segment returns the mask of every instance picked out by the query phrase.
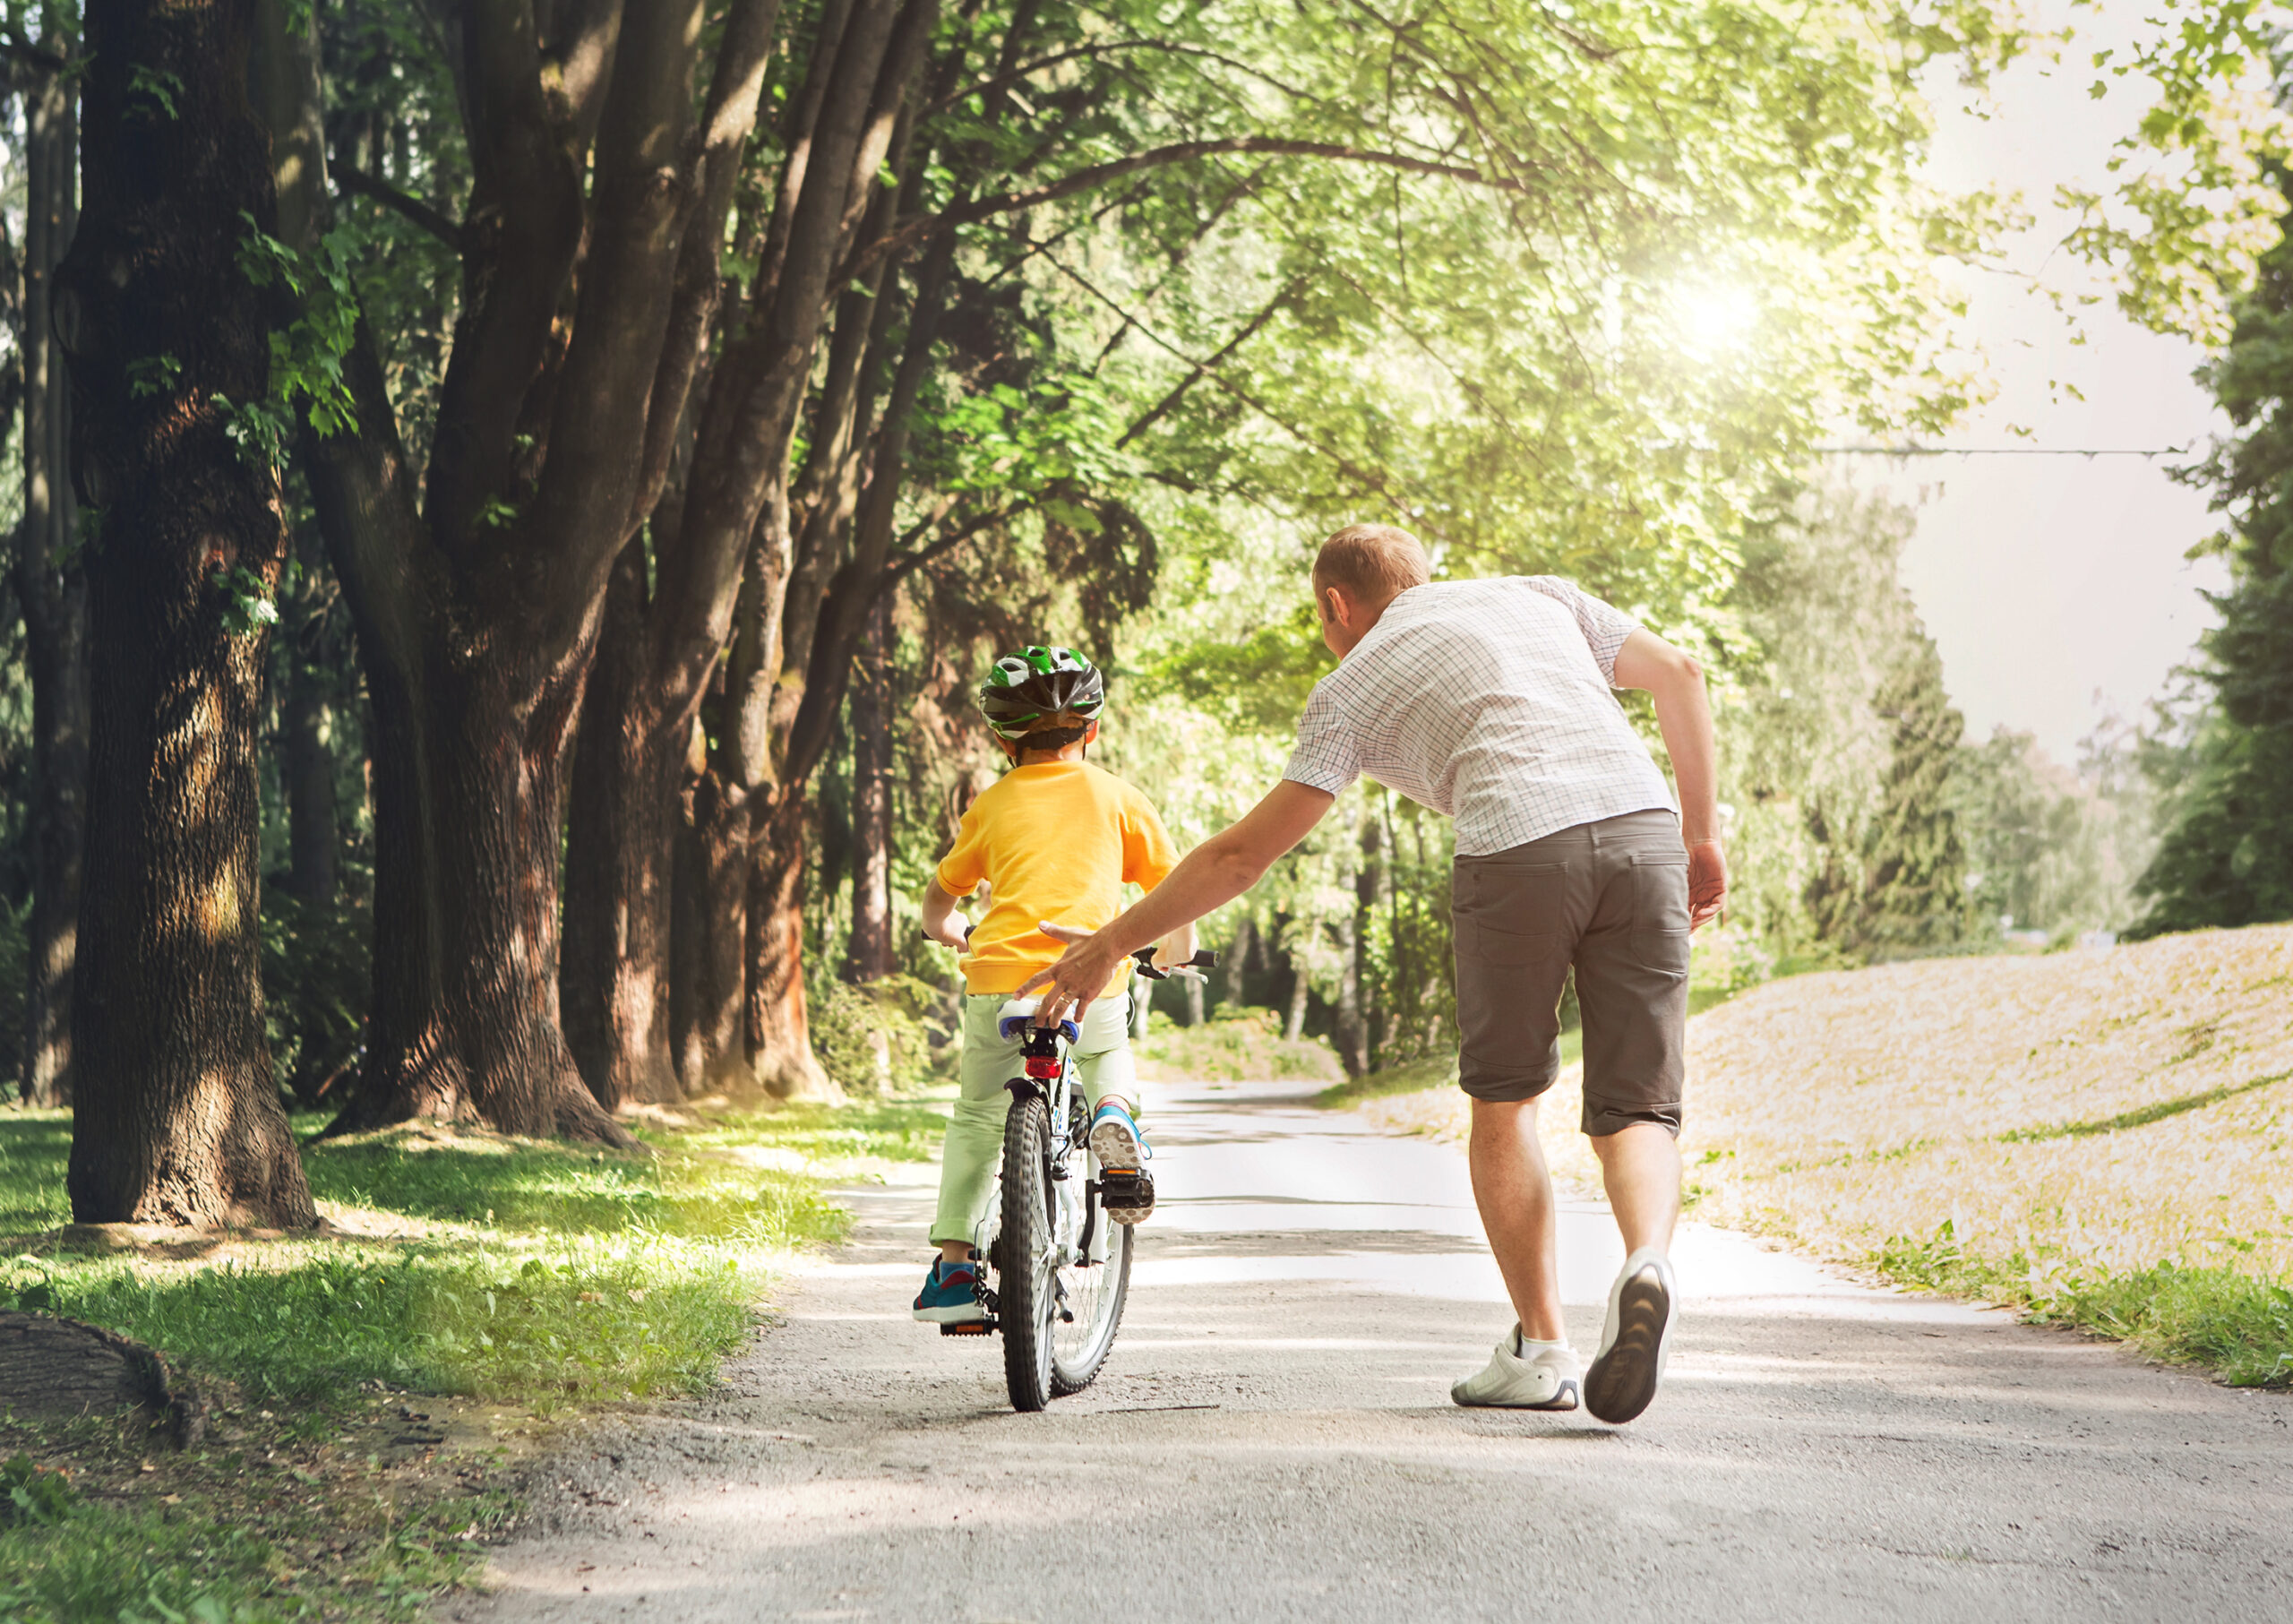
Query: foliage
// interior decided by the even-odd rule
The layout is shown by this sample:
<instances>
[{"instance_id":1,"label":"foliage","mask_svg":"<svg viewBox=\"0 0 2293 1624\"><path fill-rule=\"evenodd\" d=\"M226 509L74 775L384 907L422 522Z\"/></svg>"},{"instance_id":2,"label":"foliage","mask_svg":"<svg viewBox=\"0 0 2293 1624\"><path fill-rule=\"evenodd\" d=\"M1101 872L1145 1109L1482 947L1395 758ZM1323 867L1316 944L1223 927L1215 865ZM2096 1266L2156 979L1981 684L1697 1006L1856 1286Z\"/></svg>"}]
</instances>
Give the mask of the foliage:
<instances>
[{"instance_id":1,"label":"foliage","mask_svg":"<svg viewBox=\"0 0 2293 1624\"><path fill-rule=\"evenodd\" d=\"M1222 1010L1217 1017L1196 1027L1157 1023L1137 1050L1141 1061L1168 1076L1191 1080L1219 1081L1268 1080L1335 1081L1338 1074L1335 1058L1323 1044L1284 1038L1280 1018L1271 1010Z\"/></svg>"},{"instance_id":2,"label":"foliage","mask_svg":"<svg viewBox=\"0 0 2293 1624\"><path fill-rule=\"evenodd\" d=\"M2229 514L2230 528L2211 543L2230 563L2230 588L2211 598L2221 623L2203 635L2196 676L2211 692L2186 753L2162 756L2176 769L2163 787L2164 831L2140 887L2153 901L2140 927L2144 933L2293 917L2293 249L2280 244L2266 256L2256 291L2239 308L2231 343L2207 377L2238 432L2186 477L2211 487L2216 506Z\"/></svg>"},{"instance_id":3,"label":"foliage","mask_svg":"<svg viewBox=\"0 0 2293 1624\"><path fill-rule=\"evenodd\" d=\"M261 931L266 1028L274 1065L280 1085L303 1104L316 1104L330 1082L353 1063L360 1051L371 979L371 910L347 895L324 902L302 900L275 884L266 884L262 893Z\"/></svg>"},{"instance_id":4,"label":"foliage","mask_svg":"<svg viewBox=\"0 0 2293 1624\"><path fill-rule=\"evenodd\" d=\"M936 1075L934 1037L925 1012L938 1012L942 1001L938 990L912 977L895 975L862 986L824 978L810 1010L813 1052L830 1078L848 1091L863 1095L911 1092L930 1084Z\"/></svg>"}]
</instances>

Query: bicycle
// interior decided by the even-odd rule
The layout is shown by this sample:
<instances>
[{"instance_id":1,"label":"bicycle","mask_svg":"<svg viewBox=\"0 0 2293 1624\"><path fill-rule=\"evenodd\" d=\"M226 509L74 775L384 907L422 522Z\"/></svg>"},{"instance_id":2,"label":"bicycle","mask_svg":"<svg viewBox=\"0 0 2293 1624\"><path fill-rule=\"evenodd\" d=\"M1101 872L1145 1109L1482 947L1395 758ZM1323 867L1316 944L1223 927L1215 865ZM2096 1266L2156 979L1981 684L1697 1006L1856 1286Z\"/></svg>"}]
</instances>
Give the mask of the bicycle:
<instances>
[{"instance_id":1,"label":"bicycle","mask_svg":"<svg viewBox=\"0 0 2293 1624\"><path fill-rule=\"evenodd\" d=\"M975 1287L985 1319L940 1326L942 1336L1003 1335L1007 1387L1015 1410L1028 1413L1088 1387L1101 1370L1115 1339L1127 1296L1133 1248L1132 1227L1104 1219L1106 1206L1152 1205L1153 1182L1146 1170L1104 1170L1087 1147L1090 1113L1076 1078L1069 1047L1080 1037L1075 1021L1036 1026L1040 999L1012 999L999 1011L999 1034L1007 1040L1026 1032L1021 1073L1006 1083L1011 1100L987 1232L979 1249L985 1266ZM1133 955L1146 979L1166 979L1149 946ZM1212 967L1218 956L1205 949L1179 967Z\"/></svg>"}]
</instances>

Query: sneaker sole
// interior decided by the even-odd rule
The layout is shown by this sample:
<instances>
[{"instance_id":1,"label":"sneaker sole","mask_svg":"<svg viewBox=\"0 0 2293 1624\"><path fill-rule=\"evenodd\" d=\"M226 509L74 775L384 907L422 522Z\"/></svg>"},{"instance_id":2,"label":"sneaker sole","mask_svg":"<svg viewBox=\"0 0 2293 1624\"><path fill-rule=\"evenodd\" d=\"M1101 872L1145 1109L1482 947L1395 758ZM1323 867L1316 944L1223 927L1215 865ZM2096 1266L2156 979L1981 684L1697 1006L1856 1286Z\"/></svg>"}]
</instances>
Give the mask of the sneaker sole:
<instances>
[{"instance_id":1,"label":"sneaker sole","mask_svg":"<svg viewBox=\"0 0 2293 1624\"><path fill-rule=\"evenodd\" d=\"M1142 1164L1138 1141L1117 1123L1110 1121L1093 1129L1088 1139L1089 1147L1103 1170L1127 1173L1138 1171ZM1117 1207L1110 1206L1104 1209L1110 1222L1128 1225L1135 1224L1150 1216L1154 1209L1151 1204L1142 1207Z\"/></svg>"},{"instance_id":2,"label":"sneaker sole","mask_svg":"<svg viewBox=\"0 0 2293 1624\"><path fill-rule=\"evenodd\" d=\"M1653 1400L1659 1386L1665 1338L1670 1327L1671 1302L1657 1267L1646 1265L1621 1285L1618 1300L1619 1330L1613 1345L1593 1361L1584 1378L1584 1407L1596 1418L1610 1424L1623 1424L1642 1414Z\"/></svg>"},{"instance_id":3,"label":"sneaker sole","mask_svg":"<svg viewBox=\"0 0 2293 1624\"><path fill-rule=\"evenodd\" d=\"M939 1308L912 1310L912 1317L915 1321L945 1325L984 1321L987 1318L984 1308L975 1302Z\"/></svg>"},{"instance_id":4,"label":"sneaker sole","mask_svg":"<svg viewBox=\"0 0 2293 1624\"><path fill-rule=\"evenodd\" d=\"M1572 1412L1578 1408L1580 1401L1579 1384L1575 1379L1560 1382L1550 1399L1531 1403L1511 1403L1460 1396L1456 1388L1452 1389L1453 1404L1460 1407L1477 1408L1495 1408L1548 1413Z\"/></svg>"}]
</instances>

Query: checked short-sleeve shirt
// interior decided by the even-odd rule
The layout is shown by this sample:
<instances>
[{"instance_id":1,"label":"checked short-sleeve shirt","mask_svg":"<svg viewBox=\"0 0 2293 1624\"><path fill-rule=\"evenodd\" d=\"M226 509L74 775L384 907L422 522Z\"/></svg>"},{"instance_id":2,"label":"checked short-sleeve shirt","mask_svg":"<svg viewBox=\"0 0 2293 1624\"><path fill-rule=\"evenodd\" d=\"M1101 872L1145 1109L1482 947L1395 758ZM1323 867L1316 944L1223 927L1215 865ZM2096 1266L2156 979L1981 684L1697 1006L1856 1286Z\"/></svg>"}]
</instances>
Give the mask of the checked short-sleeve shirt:
<instances>
[{"instance_id":1,"label":"checked short-sleeve shirt","mask_svg":"<svg viewBox=\"0 0 2293 1624\"><path fill-rule=\"evenodd\" d=\"M1364 774L1453 820L1459 856L1489 855L1580 824L1673 804L1666 782L1612 694L1616 655L1637 623L1555 576L1432 582L1399 594L1368 634L1312 692L1284 778L1335 795Z\"/></svg>"}]
</instances>

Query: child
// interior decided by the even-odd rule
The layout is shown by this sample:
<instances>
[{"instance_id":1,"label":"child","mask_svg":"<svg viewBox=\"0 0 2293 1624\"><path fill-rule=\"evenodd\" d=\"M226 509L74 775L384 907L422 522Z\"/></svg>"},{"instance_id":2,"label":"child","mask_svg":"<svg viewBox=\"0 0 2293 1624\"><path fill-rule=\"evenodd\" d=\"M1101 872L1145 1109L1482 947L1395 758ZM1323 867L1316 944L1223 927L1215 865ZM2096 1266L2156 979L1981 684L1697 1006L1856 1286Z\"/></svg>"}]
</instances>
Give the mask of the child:
<instances>
[{"instance_id":1,"label":"child","mask_svg":"<svg viewBox=\"0 0 2293 1624\"><path fill-rule=\"evenodd\" d=\"M1065 648L1032 647L996 661L976 699L1014 768L964 814L954 846L922 894L923 928L934 939L967 954L960 1096L946 1137L938 1210L929 1235L940 1251L913 1308L916 1320L955 1324L985 1318L976 1296L976 1251L1010 1103L1004 1084L1019 1071L1022 1040L999 1036L998 1013L1029 975L1060 958L1063 946L1037 929L1043 921L1095 931L1121 912L1125 882L1155 888L1176 864L1175 853L1152 806L1136 789L1084 760L1104 705L1103 676L1086 658ZM1104 995L1091 1004L1072 1052L1092 1113L1088 1144L1104 1169L1137 1169L1141 1162L1133 1061L1128 1046L1129 1001ZM958 902L986 883L991 905L967 941ZM1159 945L1162 963L1182 963L1193 951L1191 925ZM1114 1223L1137 1223L1150 1207L1107 1209Z\"/></svg>"}]
</instances>

